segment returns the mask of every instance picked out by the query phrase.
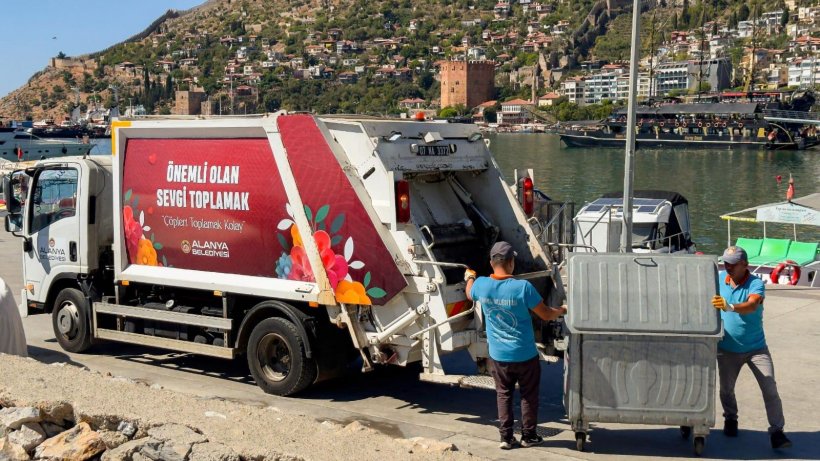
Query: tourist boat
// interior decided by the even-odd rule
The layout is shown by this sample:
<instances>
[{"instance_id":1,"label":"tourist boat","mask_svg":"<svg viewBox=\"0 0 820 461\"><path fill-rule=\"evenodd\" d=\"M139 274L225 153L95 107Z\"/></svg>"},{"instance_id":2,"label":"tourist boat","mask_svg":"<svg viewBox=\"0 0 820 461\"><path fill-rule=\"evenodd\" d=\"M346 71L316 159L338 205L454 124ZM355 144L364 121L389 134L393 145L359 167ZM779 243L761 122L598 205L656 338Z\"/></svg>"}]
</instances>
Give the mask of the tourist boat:
<instances>
[{"instance_id":1,"label":"tourist boat","mask_svg":"<svg viewBox=\"0 0 820 461\"><path fill-rule=\"evenodd\" d=\"M696 248L691 236L691 224L687 199L677 192L653 190L634 190L633 206L632 253L662 253L685 254L695 253ZM573 246L573 252L619 252L623 226L623 192L607 193L595 200L585 204L573 218L575 240Z\"/></svg>"},{"instance_id":2,"label":"tourist boat","mask_svg":"<svg viewBox=\"0 0 820 461\"><path fill-rule=\"evenodd\" d=\"M783 107L776 103L744 102L710 102L706 103L679 103L637 107L636 112L636 146L641 147L665 147L755 149L806 149L819 143L815 127L805 122L806 118L816 119L816 114L796 110L780 111ZM590 124L566 123L557 131L561 139L569 147L625 147L627 127L627 115L625 108L614 113L605 120ZM799 96L814 101L811 93ZM812 104L802 104L802 98L800 107L810 107ZM790 109L798 104L794 101Z\"/></svg>"},{"instance_id":3,"label":"tourist boat","mask_svg":"<svg viewBox=\"0 0 820 461\"><path fill-rule=\"evenodd\" d=\"M749 270L768 284L780 284L797 285L820 288L820 241L820 193L814 193L803 197L790 199L783 202L767 204L724 214L721 218L727 221L727 246L734 245L742 247L747 253L749 260ZM733 241L731 222L762 223L762 238L754 238L740 237ZM792 227L791 238L772 238L766 224L777 223ZM809 230L801 239L798 235L798 227Z\"/></svg>"},{"instance_id":4,"label":"tourist boat","mask_svg":"<svg viewBox=\"0 0 820 461\"><path fill-rule=\"evenodd\" d=\"M74 141L41 139L27 130L22 130L9 127L0 127L0 162L5 161L15 162L42 159L56 157L88 154L94 146L93 144Z\"/></svg>"}]
</instances>

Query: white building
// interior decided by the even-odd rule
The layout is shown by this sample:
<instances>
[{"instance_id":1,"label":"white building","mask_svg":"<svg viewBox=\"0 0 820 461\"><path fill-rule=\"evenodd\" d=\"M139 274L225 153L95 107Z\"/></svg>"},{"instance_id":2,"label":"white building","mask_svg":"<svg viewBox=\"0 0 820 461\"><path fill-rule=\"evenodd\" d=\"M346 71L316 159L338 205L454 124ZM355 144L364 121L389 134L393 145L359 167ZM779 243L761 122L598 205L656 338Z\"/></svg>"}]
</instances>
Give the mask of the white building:
<instances>
[{"instance_id":1,"label":"white building","mask_svg":"<svg viewBox=\"0 0 820 461\"><path fill-rule=\"evenodd\" d=\"M500 124L524 124L529 122L530 118L530 110L533 106L531 101L520 99L515 99L501 103L501 111L497 113L497 122Z\"/></svg>"},{"instance_id":2,"label":"white building","mask_svg":"<svg viewBox=\"0 0 820 461\"><path fill-rule=\"evenodd\" d=\"M622 75L622 72L600 72L602 73L593 74L587 77L585 81L584 96L584 102L587 104L596 104L600 103L604 100L608 100L612 101L617 99L618 91L618 77Z\"/></svg>"},{"instance_id":3,"label":"white building","mask_svg":"<svg viewBox=\"0 0 820 461\"><path fill-rule=\"evenodd\" d=\"M638 76L637 93L637 98L644 100L650 98L651 82L648 73L640 72ZM629 93L630 75L626 74L627 75L622 75L617 78L617 91L615 100L627 101L629 97Z\"/></svg>"},{"instance_id":4,"label":"white building","mask_svg":"<svg viewBox=\"0 0 820 461\"><path fill-rule=\"evenodd\" d=\"M788 69L788 86L796 86L805 87L820 83L820 59L816 58L805 58L801 59L797 59L790 63Z\"/></svg>"},{"instance_id":5,"label":"white building","mask_svg":"<svg viewBox=\"0 0 820 461\"><path fill-rule=\"evenodd\" d=\"M579 77L573 77L575 78L570 78L561 83L561 93L567 97L569 103L583 104L584 100L584 92L585 82L583 78Z\"/></svg>"},{"instance_id":6,"label":"white building","mask_svg":"<svg viewBox=\"0 0 820 461\"><path fill-rule=\"evenodd\" d=\"M755 27L752 21L746 20L748 21L739 21L737 25L737 38L747 38L751 37Z\"/></svg>"}]
</instances>

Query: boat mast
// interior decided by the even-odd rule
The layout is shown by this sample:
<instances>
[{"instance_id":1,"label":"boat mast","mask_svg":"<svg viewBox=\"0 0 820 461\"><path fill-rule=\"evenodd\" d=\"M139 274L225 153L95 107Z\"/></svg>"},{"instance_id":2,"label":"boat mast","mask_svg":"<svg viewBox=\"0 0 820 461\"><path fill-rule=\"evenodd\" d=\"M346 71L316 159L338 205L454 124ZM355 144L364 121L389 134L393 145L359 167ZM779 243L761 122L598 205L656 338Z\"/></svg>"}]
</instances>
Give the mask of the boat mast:
<instances>
[{"instance_id":1,"label":"boat mast","mask_svg":"<svg viewBox=\"0 0 820 461\"><path fill-rule=\"evenodd\" d=\"M705 4L702 4L702 7L700 20L701 24L700 33L700 44L699 46L700 56L697 89L697 101L700 103L703 78L704 47L705 37Z\"/></svg>"},{"instance_id":2,"label":"boat mast","mask_svg":"<svg viewBox=\"0 0 820 461\"><path fill-rule=\"evenodd\" d=\"M638 63L640 52L640 26L641 0L633 0L632 32L629 89L627 124L627 134L625 156L623 202L623 226L621 238L621 252L627 253L632 252L632 207L633 201L634 157L636 141L636 109L638 74Z\"/></svg>"}]
</instances>

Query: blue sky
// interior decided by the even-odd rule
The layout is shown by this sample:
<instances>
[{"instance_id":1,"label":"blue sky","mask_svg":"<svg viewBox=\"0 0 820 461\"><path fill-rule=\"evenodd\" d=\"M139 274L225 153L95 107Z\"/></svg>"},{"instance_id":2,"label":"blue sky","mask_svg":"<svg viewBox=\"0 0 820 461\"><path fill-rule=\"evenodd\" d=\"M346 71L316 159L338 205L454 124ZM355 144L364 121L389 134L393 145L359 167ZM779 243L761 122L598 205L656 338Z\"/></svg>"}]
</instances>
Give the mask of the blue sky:
<instances>
[{"instance_id":1,"label":"blue sky","mask_svg":"<svg viewBox=\"0 0 820 461\"><path fill-rule=\"evenodd\" d=\"M30 0L26 2L2 2L3 12L0 16L0 98L24 85L33 74L46 67L50 58L55 56L61 51L70 56L78 55L101 50L142 31L168 9L184 10L205 2L205 0L141 0L137 1L109 0Z\"/></svg>"}]
</instances>

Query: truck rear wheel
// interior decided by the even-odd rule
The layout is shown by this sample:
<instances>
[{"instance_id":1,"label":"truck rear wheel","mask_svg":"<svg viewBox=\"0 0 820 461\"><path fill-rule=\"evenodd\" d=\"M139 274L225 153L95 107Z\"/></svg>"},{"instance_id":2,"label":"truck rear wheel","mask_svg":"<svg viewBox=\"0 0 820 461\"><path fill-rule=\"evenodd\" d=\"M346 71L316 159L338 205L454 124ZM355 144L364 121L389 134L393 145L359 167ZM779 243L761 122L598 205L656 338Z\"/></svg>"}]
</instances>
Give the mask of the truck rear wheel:
<instances>
[{"instance_id":1,"label":"truck rear wheel","mask_svg":"<svg viewBox=\"0 0 820 461\"><path fill-rule=\"evenodd\" d=\"M61 291L56 298L52 314L52 320L53 328L57 341L65 351L78 353L87 350L91 345L91 333L88 321L88 305L85 297L80 290L73 288L66 288Z\"/></svg>"},{"instance_id":2,"label":"truck rear wheel","mask_svg":"<svg viewBox=\"0 0 820 461\"><path fill-rule=\"evenodd\" d=\"M253 330L249 338L247 355L249 368L258 386L267 393L278 395L291 395L299 392L313 383L317 376L317 366L314 360L307 357L305 345L309 338L302 338L293 323L282 318L269 318L260 322Z\"/></svg>"}]
</instances>

